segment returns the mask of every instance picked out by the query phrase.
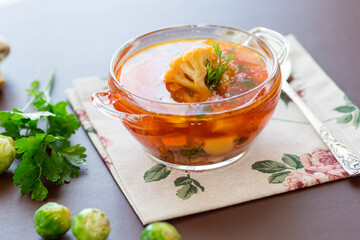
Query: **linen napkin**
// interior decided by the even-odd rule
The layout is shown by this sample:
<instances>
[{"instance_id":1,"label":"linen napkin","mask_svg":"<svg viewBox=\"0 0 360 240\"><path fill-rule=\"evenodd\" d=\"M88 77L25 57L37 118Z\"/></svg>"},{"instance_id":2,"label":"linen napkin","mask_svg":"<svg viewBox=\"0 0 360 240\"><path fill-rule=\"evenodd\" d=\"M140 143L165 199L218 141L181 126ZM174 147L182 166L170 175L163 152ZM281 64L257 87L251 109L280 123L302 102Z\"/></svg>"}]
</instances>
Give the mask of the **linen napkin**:
<instances>
[{"instance_id":1,"label":"linen napkin","mask_svg":"<svg viewBox=\"0 0 360 240\"><path fill-rule=\"evenodd\" d=\"M107 88L107 80L95 77L74 80L74 89L67 90L67 96L73 108L112 175L139 217L143 224L178 217L233 205L247 201L348 177L348 175L340 166L306 119L293 102L283 93L273 116L269 123L253 143L245 155L239 160L234 163L219 169L200 172L188 172L172 169L153 161L145 154L140 145L127 131L120 121L109 118L96 109L90 100L93 93ZM289 35L291 50L290 56L293 66L292 76L290 80L291 84L308 105L342 142L356 153L360 153L360 147L356 143L360 142L360 136L358 128L360 124L360 111L323 71L297 41L294 36Z\"/></svg>"}]
</instances>

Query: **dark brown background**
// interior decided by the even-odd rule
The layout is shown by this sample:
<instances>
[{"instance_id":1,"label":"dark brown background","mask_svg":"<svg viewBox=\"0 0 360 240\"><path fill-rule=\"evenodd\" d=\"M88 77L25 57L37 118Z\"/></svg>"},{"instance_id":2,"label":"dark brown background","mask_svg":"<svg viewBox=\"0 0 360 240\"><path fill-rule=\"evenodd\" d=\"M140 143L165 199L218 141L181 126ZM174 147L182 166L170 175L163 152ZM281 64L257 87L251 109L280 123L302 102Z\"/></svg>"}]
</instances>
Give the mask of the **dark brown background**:
<instances>
[{"instance_id":1,"label":"dark brown background","mask_svg":"<svg viewBox=\"0 0 360 240\"><path fill-rule=\"evenodd\" d=\"M36 76L43 82L47 79L53 64L57 64L58 68L53 96L54 101L66 100L64 89L72 87L72 79L88 76L106 76L111 56L118 47L132 37L152 30L173 25L199 23L205 23L229 26L247 30L257 26L264 26L278 31L284 34L293 33L334 81L344 90L355 104L360 105L360 84L358 74L360 67L360 26L360 1L319 0L295 1L259 1L212 0L202 1L189 0L173 1L124 1L110 0L94 1L64 0L60 1L34 0L17 3L0 8L0 34L7 38L12 48L11 54L0 67L9 83L0 95L0 110L7 110L13 107L21 107L26 101L25 89ZM175 225L185 240L193 239L358 239L360 212L360 180L355 178L314 187L300 191L284 194L205 213L185 217L168 221ZM108 213L112 228L109 239L139 239L143 227L121 191L117 186L82 128L71 140L87 147L88 163L78 179L73 179L70 184L60 187L50 186L50 194L46 201L55 201L65 205L74 213L86 207L94 207L102 209ZM43 203L30 200L30 195L21 196L17 187L12 185L12 173L9 171L0 176L0 239L40 239L33 228L33 214ZM63 239L74 239L70 232ZM10 170L14 169L19 162L14 162Z\"/></svg>"}]
</instances>

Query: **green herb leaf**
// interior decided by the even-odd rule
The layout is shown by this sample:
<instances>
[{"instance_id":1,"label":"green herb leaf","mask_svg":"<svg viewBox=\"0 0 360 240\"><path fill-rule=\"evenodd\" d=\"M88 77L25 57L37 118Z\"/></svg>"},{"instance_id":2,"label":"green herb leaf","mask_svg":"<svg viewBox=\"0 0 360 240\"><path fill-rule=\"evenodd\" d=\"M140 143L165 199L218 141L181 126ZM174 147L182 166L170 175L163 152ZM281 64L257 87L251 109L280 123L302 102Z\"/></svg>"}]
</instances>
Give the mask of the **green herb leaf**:
<instances>
[{"instance_id":1,"label":"green herb leaf","mask_svg":"<svg viewBox=\"0 0 360 240\"><path fill-rule=\"evenodd\" d=\"M195 149L184 149L180 150L180 154L185 157L190 158L195 155L199 152L199 149L193 148Z\"/></svg>"},{"instance_id":2,"label":"green herb leaf","mask_svg":"<svg viewBox=\"0 0 360 240\"><path fill-rule=\"evenodd\" d=\"M55 114L55 116L51 116L48 118L49 124L49 128L47 132L48 133L57 136L62 136L66 138L68 138L73 134L77 131L76 130L80 128L81 124L76 117L75 114L68 114L66 108L68 104L68 103L64 102L60 102L55 105L50 105L49 110L51 112Z\"/></svg>"},{"instance_id":3,"label":"green herb leaf","mask_svg":"<svg viewBox=\"0 0 360 240\"><path fill-rule=\"evenodd\" d=\"M85 149L76 145L72 147L62 148L62 146L68 146L70 143L66 140L46 134L38 134L38 135L20 139L15 142L15 147L17 150L17 154L22 154L23 159L20 164L19 167L14 170L14 184L20 187L22 193L32 192L32 198L39 201L43 200L48 192L42 183L41 176L44 175L46 179L61 185L65 181L69 182L71 177L77 177L80 168L71 164L67 159L72 160L77 163L83 163L85 160L81 158L86 157L83 153ZM60 145L55 143L59 141L67 141L66 144Z\"/></svg>"},{"instance_id":4,"label":"green herb leaf","mask_svg":"<svg viewBox=\"0 0 360 240\"><path fill-rule=\"evenodd\" d=\"M60 179L60 175L62 171L60 167L61 162L61 158L53 155L48 158L44 159L43 164L42 162L43 169L43 173L46 179L51 181L54 182L55 182Z\"/></svg>"},{"instance_id":5,"label":"green herb leaf","mask_svg":"<svg viewBox=\"0 0 360 240\"><path fill-rule=\"evenodd\" d=\"M64 149L58 150L57 153L61 156L79 165L81 165L85 164L87 155L83 153L87 150L83 147L82 148L79 144L77 145L68 147ZM68 140L64 140L62 141L66 141ZM70 145L70 142L69 143Z\"/></svg>"},{"instance_id":6,"label":"green herb leaf","mask_svg":"<svg viewBox=\"0 0 360 240\"><path fill-rule=\"evenodd\" d=\"M31 192L33 189L33 187L38 179L41 170L39 166L35 164L29 159L25 159L20 162L20 163L18 167L14 170L14 174L13 178L15 186L19 186L21 190L21 194L25 194Z\"/></svg>"},{"instance_id":7,"label":"green herb leaf","mask_svg":"<svg viewBox=\"0 0 360 240\"><path fill-rule=\"evenodd\" d=\"M285 164L270 160L266 160L262 161L259 161L255 163L252 165L252 169L257 170L263 173L274 173L282 171L289 168L285 165Z\"/></svg>"},{"instance_id":8,"label":"green herb leaf","mask_svg":"<svg viewBox=\"0 0 360 240\"><path fill-rule=\"evenodd\" d=\"M31 198L38 201L43 201L46 197L48 193L48 191L47 189L39 179L35 182L35 183L32 188L32 193Z\"/></svg>"},{"instance_id":9,"label":"green herb leaf","mask_svg":"<svg viewBox=\"0 0 360 240\"><path fill-rule=\"evenodd\" d=\"M70 182L71 178L75 178L79 176L79 173L80 167L74 165L69 162L68 160L64 159L63 159L60 164L59 166L62 170L60 174L59 173L60 177L56 182L57 185L62 185L66 182Z\"/></svg>"},{"instance_id":10,"label":"green herb leaf","mask_svg":"<svg viewBox=\"0 0 360 240\"><path fill-rule=\"evenodd\" d=\"M17 154L19 154L23 153L23 160L30 160L33 158L34 154L38 152L40 150L45 150L43 144L44 141L46 137L46 134L37 134L39 135L29 137L27 138L22 138L16 141L14 146L17 150Z\"/></svg>"},{"instance_id":11,"label":"green herb leaf","mask_svg":"<svg viewBox=\"0 0 360 240\"><path fill-rule=\"evenodd\" d=\"M207 59L206 61L207 73L206 80L206 84L208 88L216 88L220 81L221 77L225 72L229 65L230 61L234 59L235 55L225 56L224 56L222 51L220 48L218 42L216 45L212 45L216 54L218 58L219 62L218 66L213 69L212 63ZM225 62L222 62L222 58L224 58Z\"/></svg>"},{"instance_id":12,"label":"green herb leaf","mask_svg":"<svg viewBox=\"0 0 360 240\"><path fill-rule=\"evenodd\" d=\"M145 182L149 182L158 181L164 179L169 175L171 171L167 169L167 167L163 164L159 164L146 171L143 177L144 177Z\"/></svg>"},{"instance_id":13,"label":"green herb leaf","mask_svg":"<svg viewBox=\"0 0 360 240\"><path fill-rule=\"evenodd\" d=\"M234 140L234 142L235 144L240 145L247 141L248 139L248 137L241 137Z\"/></svg>"},{"instance_id":14,"label":"green herb leaf","mask_svg":"<svg viewBox=\"0 0 360 240\"><path fill-rule=\"evenodd\" d=\"M214 110L213 109L210 105L208 105L204 107L203 106L202 111L204 113L210 113Z\"/></svg>"},{"instance_id":15,"label":"green herb leaf","mask_svg":"<svg viewBox=\"0 0 360 240\"><path fill-rule=\"evenodd\" d=\"M237 65L237 71L240 72L249 72L250 70L250 68L244 65Z\"/></svg>"},{"instance_id":16,"label":"green herb leaf","mask_svg":"<svg viewBox=\"0 0 360 240\"><path fill-rule=\"evenodd\" d=\"M38 88L39 88L40 84L38 80L34 80L31 84L32 91L33 90L34 90Z\"/></svg>"},{"instance_id":17,"label":"green herb leaf","mask_svg":"<svg viewBox=\"0 0 360 240\"><path fill-rule=\"evenodd\" d=\"M79 145L71 146L71 142L67 140L80 126L80 124L74 114L68 114L66 108L68 104L65 102L60 102L54 105L51 102L50 93L54 80L54 76L55 72L53 71L43 90L38 90L39 86L39 81L34 81L31 85L31 89L27 90L31 97L29 101L22 110L14 109L10 112L0 112L0 121L1 125L6 131L1 134L12 137L15 141L15 148L17 151L17 158L22 159L19 165L14 171L13 181L15 185L20 187L21 194L31 193L31 198L41 202L46 198L48 191L42 182L46 179L60 185L70 181L71 177L75 177L79 176L79 167L72 163L80 165L85 163L85 148ZM32 104L36 111L29 113L22 112ZM44 124L42 129L38 125L39 122Z\"/></svg>"},{"instance_id":18,"label":"green herb leaf","mask_svg":"<svg viewBox=\"0 0 360 240\"><path fill-rule=\"evenodd\" d=\"M44 106L47 102L46 100L41 97L39 98L35 101L33 103L34 108L36 109L40 109L41 107L45 107Z\"/></svg>"},{"instance_id":19,"label":"green herb leaf","mask_svg":"<svg viewBox=\"0 0 360 240\"><path fill-rule=\"evenodd\" d=\"M241 82L242 82L242 89L247 90L248 90L255 87L257 85L255 81L254 79L253 81L253 79L249 77L245 77Z\"/></svg>"},{"instance_id":20,"label":"green herb leaf","mask_svg":"<svg viewBox=\"0 0 360 240\"><path fill-rule=\"evenodd\" d=\"M238 85L236 81L234 81L230 83L230 87L237 87Z\"/></svg>"}]
</instances>

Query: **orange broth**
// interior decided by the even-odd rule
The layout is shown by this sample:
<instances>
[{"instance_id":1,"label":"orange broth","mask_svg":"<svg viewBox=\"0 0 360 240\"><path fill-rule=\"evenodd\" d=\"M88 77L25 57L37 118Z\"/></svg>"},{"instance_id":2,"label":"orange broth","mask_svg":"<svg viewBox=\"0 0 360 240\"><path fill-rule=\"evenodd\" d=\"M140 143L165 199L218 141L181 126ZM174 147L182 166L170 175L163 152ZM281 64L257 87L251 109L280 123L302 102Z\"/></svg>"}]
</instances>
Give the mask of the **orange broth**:
<instances>
[{"instance_id":1,"label":"orange broth","mask_svg":"<svg viewBox=\"0 0 360 240\"><path fill-rule=\"evenodd\" d=\"M231 42L209 39L183 39L179 40L164 42L150 46L134 54L124 63L115 69L115 75L119 82L115 85L115 80L109 77L109 84L115 100L114 107L120 111L137 114L150 115L136 122L124 121L125 125L136 139L144 145L150 154L163 161L183 165L206 165L216 163L230 159L244 152L249 144L265 126L270 118L278 101L280 93L280 74L276 75L265 84L259 87L268 77L268 66L258 53L246 47ZM171 59L193 48L215 43L219 44L225 55L235 54L235 58L232 62L237 68L236 74L226 86L225 92L214 91L213 96L204 103L199 104L194 108L189 108L180 113L172 114L164 114L160 113L164 108L165 103L176 103L167 90L163 81L165 72L169 67ZM145 103L138 103L123 89L141 97L151 100L151 111Z\"/></svg>"}]
</instances>

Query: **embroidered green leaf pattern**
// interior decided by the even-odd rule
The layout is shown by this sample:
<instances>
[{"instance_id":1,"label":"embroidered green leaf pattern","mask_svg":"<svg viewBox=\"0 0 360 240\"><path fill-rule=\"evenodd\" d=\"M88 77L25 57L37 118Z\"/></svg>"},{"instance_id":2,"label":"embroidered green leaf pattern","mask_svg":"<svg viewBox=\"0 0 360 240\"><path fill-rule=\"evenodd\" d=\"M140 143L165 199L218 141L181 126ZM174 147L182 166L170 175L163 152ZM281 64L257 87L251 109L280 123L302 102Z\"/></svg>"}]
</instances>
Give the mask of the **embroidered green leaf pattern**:
<instances>
[{"instance_id":1,"label":"embroidered green leaf pattern","mask_svg":"<svg viewBox=\"0 0 360 240\"><path fill-rule=\"evenodd\" d=\"M190 184L194 181L193 180L187 176L185 177L181 177L177 178L174 182L175 186L179 186L183 185Z\"/></svg>"},{"instance_id":2,"label":"embroidered green leaf pattern","mask_svg":"<svg viewBox=\"0 0 360 240\"><path fill-rule=\"evenodd\" d=\"M334 109L336 111L343 113L349 113L355 111L357 108L355 106L351 105L346 105L344 106L340 106Z\"/></svg>"},{"instance_id":3,"label":"embroidered green leaf pattern","mask_svg":"<svg viewBox=\"0 0 360 240\"><path fill-rule=\"evenodd\" d=\"M190 184L187 184L182 187L182 188L177 191L176 195L180 198L184 200L189 199L192 195L197 193L198 191L198 189L194 186Z\"/></svg>"},{"instance_id":4,"label":"embroidered green leaf pattern","mask_svg":"<svg viewBox=\"0 0 360 240\"><path fill-rule=\"evenodd\" d=\"M334 110L340 113L341 113L345 114L341 116L337 118L336 117L336 122L341 124L345 124L351 122L353 119L353 123L352 123L356 130L360 125L360 111L357 106L353 104L349 98L345 95L344 94L344 99L345 105L340 106L335 108Z\"/></svg>"},{"instance_id":5,"label":"embroidered green leaf pattern","mask_svg":"<svg viewBox=\"0 0 360 240\"><path fill-rule=\"evenodd\" d=\"M296 169L304 168L303 167L303 166L301 162L300 163L300 159L299 156L292 154L284 154L282 158L282 161L292 167Z\"/></svg>"},{"instance_id":6,"label":"embroidered green leaf pattern","mask_svg":"<svg viewBox=\"0 0 360 240\"><path fill-rule=\"evenodd\" d=\"M280 99L284 102L287 107L288 105L291 101L292 101L286 93L282 90L280 95Z\"/></svg>"},{"instance_id":7,"label":"embroidered green leaf pattern","mask_svg":"<svg viewBox=\"0 0 360 240\"><path fill-rule=\"evenodd\" d=\"M252 165L252 169L257 170L263 173L274 173L282 171L286 169L289 169L285 164L270 160L263 160L265 161L260 161L256 162Z\"/></svg>"},{"instance_id":8,"label":"embroidered green leaf pattern","mask_svg":"<svg viewBox=\"0 0 360 240\"><path fill-rule=\"evenodd\" d=\"M193 183L199 188L200 188L203 193L205 189L202 185L201 186L199 182L193 179Z\"/></svg>"},{"instance_id":9,"label":"embroidered green leaf pattern","mask_svg":"<svg viewBox=\"0 0 360 240\"><path fill-rule=\"evenodd\" d=\"M337 121L337 123L342 123L344 124L350 122L353 118L352 114L349 114L342 116L336 119Z\"/></svg>"},{"instance_id":10,"label":"embroidered green leaf pattern","mask_svg":"<svg viewBox=\"0 0 360 240\"><path fill-rule=\"evenodd\" d=\"M197 193L198 191L198 187L203 193L205 189L197 180L196 180L190 177L190 175L186 175L188 176L184 176L177 178L174 182L174 183L176 187L183 186L177 191L176 195L180 198L184 200L189 199L192 195Z\"/></svg>"},{"instance_id":11,"label":"embroidered green leaf pattern","mask_svg":"<svg viewBox=\"0 0 360 240\"><path fill-rule=\"evenodd\" d=\"M282 160L285 164L278 162L270 160L259 161L254 163L252 166L252 169L259 171L263 173L272 173L268 178L268 182L271 184L278 184L284 182L287 176L293 171L304 168L300 160L300 157L296 155L284 153L282 157ZM289 169L288 171L284 171L285 169Z\"/></svg>"},{"instance_id":12,"label":"embroidered green leaf pattern","mask_svg":"<svg viewBox=\"0 0 360 240\"><path fill-rule=\"evenodd\" d=\"M159 164L157 165L156 165L147 171L145 173L143 177L144 177L145 182L151 182L158 181L164 179L169 175L171 171L167 169L167 167L163 164Z\"/></svg>"},{"instance_id":13,"label":"embroidered green leaf pattern","mask_svg":"<svg viewBox=\"0 0 360 240\"><path fill-rule=\"evenodd\" d=\"M87 129L86 127L86 132L89 133L96 133L95 129L93 128L95 127L88 127Z\"/></svg>"},{"instance_id":14,"label":"embroidered green leaf pattern","mask_svg":"<svg viewBox=\"0 0 360 240\"><path fill-rule=\"evenodd\" d=\"M206 189L196 180L190 177L190 175L186 176L178 177L174 182L175 187L182 187L177 191L176 195L180 198L184 200L189 199L192 195L197 193L199 188L203 193ZM150 169L146 171L143 177L146 183L147 182L152 182L161 180L166 178L171 172L164 164L159 164L154 166Z\"/></svg>"},{"instance_id":15,"label":"embroidered green leaf pattern","mask_svg":"<svg viewBox=\"0 0 360 240\"><path fill-rule=\"evenodd\" d=\"M355 114L354 112L354 117L353 126L357 129L360 125L360 110L356 110Z\"/></svg>"},{"instance_id":16,"label":"embroidered green leaf pattern","mask_svg":"<svg viewBox=\"0 0 360 240\"><path fill-rule=\"evenodd\" d=\"M275 173L271 175L270 175L268 179L269 183L274 184L282 183L288 175L291 172L289 171L285 171L283 172Z\"/></svg>"}]
</instances>

